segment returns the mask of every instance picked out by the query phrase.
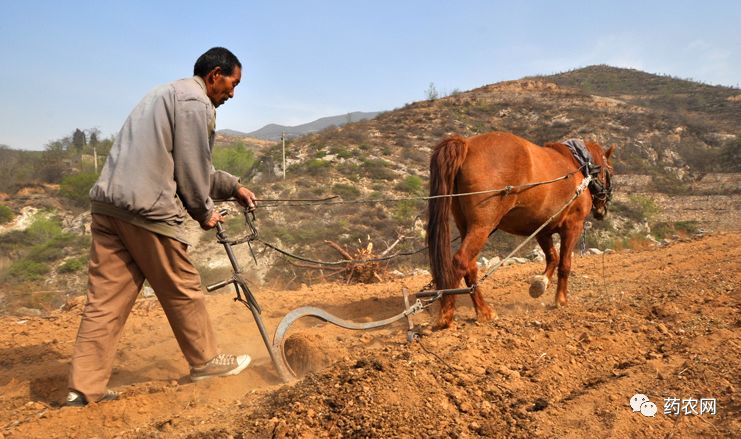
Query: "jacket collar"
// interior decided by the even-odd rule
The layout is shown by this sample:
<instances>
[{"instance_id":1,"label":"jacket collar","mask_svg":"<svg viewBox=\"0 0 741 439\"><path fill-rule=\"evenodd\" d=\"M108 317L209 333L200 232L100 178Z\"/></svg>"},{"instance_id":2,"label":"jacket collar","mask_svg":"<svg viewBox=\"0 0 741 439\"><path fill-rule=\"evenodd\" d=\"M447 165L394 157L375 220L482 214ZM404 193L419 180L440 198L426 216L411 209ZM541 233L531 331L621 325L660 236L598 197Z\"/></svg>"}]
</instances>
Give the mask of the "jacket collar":
<instances>
[{"instance_id":1,"label":"jacket collar","mask_svg":"<svg viewBox=\"0 0 741 439\"><path fill-rule=\"evenodd\" d=\"M205 81L200 76L196 75L194 75L193 78L196 82L202 89L204 92L205 94L206 92L206 88Z\"/></svg>"}]
</instances>

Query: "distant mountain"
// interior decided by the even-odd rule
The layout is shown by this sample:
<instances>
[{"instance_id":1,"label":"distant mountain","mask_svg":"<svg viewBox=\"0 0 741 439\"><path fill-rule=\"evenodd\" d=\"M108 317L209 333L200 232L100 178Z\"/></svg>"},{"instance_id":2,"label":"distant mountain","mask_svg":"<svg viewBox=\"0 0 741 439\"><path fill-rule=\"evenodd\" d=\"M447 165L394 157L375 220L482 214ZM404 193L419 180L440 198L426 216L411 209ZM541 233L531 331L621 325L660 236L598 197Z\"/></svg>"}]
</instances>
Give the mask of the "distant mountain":
<instances>
[{"instance_id":1,"label":"distant mountain","mask_svg":"<svg viewBox=\"0 0 741 439\"><path fill-rule=\"evenodd\" d=\"M268 140L279 140L282 133L286 133L287 138L294 138L299 136L316 132L331 126L342 126L349 122L355 122L373 118L379 114L379 112L352 112L347 114L334 116L324 117L305 124L294 126L287 126L276 124L269 124L255 131L249 133L245 133L233 130L219 130L219 134L227 136L243 137L245 136Z\"/></svg>"}]
</instances>

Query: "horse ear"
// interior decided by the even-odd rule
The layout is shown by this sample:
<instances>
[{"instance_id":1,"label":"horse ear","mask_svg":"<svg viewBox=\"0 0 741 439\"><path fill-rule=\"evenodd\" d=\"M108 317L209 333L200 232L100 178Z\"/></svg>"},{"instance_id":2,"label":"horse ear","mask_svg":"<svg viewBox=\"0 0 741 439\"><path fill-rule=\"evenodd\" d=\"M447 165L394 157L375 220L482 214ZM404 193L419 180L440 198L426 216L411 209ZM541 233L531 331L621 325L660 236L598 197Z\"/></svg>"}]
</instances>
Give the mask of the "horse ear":
<instances>
[{"instance_id":1,"label":"horse ear","mask_svg":"<svg viewBox=\"0 0 741 439\"><path fill-rule=\"evenodd\" d=\"M616 145L614 144L612 145L611 145L605 153L605 158L609 160L610 157L616 147Z\"/></svg>"}]
</instances>

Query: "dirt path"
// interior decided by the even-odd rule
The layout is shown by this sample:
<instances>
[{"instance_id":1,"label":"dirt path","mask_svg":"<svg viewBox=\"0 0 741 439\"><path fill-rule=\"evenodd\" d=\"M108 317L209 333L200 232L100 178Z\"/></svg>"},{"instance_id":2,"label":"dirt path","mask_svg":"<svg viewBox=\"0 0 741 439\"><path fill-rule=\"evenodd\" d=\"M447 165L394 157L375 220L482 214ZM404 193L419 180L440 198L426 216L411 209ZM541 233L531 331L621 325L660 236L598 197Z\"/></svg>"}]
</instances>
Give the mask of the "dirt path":
<instances>
[{"instance_id":1,"label":"dirt path","mask_svg":"<svg viewBox=\"0 0 741 439\"><path fill-rule=\"evenodd\" d=\"M459 301L455 329L427 334L420 343L406 344L403 324L359 334L311 321L297 328L293 337L309 346L306 357L308 367L328 366L291 385L280 385L248 312L227 295L209 296L208 305L224 350L253 354L255 364L240 376L189 383L188 369L156 301L141 300L131 316L118 350L111 386L124 393L122 400L75 409L58 407L64 397L68 362L79 319L80 304L43 318L0 318L0 438L61 437L581 437L586 432L595 437L731 437L741 431L741 299L738 288L741 283L741 233L725 233L648 250L576 258L572 275L569 307L552 309L552 289L538 301L527 295L527 280L543 268L537 263L505 267L487 282L485 295L500 316L492 322L476 323L468 298ZM322 285L295 292L258 291L269 329L290 309L312 303L345 318L369 321L392 315L402 310L401 287L417 290L429 279L421 277L374 285ZM681 400L715 398L716 414L677 416L664 414L665 397ZM653 418L631 411L629 400L635 393L645 393L659 410ZM430 323L430 315L422 314L416 320Z\"/></svg>"}]
</instances>

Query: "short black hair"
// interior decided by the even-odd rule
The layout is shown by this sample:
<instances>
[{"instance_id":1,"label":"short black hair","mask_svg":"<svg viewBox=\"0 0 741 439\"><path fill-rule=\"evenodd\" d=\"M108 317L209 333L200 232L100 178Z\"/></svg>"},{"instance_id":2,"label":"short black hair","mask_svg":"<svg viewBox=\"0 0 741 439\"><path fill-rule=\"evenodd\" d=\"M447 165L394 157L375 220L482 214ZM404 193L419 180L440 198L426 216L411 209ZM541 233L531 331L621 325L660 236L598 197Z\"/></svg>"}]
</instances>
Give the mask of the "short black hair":
<instances>
[{"instance_id":1,"label":"short black hair","mask_svg":"<svg viewBox=\"0 0 741 439\"><path fill-rule=\"evenodd\" d=\"M236 56L232 52L225 48L221 47L213 47L201 55L197 60L194 66L194 75L204 77L216 67L220 67L224 74L228 76L232 74L235 66L241 69L242 65Z\"/></svg>"}]
</instances>

